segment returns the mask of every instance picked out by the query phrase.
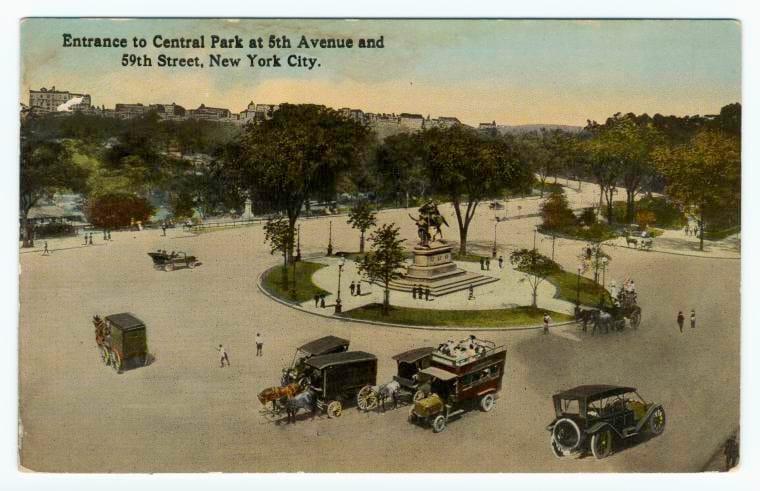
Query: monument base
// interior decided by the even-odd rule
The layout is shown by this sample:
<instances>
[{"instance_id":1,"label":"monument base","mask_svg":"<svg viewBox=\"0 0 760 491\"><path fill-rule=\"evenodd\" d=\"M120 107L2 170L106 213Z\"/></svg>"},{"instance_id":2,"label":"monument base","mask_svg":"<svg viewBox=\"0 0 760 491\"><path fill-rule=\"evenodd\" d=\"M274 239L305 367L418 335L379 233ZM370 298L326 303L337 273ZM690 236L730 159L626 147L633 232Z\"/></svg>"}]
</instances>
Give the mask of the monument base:
<instances>
[{"instance_id":1,"label":"monument base","mask_svg":"<svg viewBox=\"0 0 760 491\"><path fill-rule=\"evenodd\" d=\"M442 242L437 241L431 243L426 247L417 245L413 251L414 257L412 265L408 266L407 271L402 277L390 282L390 288L397 291L411 292L414 287L420 287L430 290L432 296L437 297L479 286L497 281L498 278L487 276L465 271L457 267L452 260L452 246Z\"/></svg>"}]
</instances>

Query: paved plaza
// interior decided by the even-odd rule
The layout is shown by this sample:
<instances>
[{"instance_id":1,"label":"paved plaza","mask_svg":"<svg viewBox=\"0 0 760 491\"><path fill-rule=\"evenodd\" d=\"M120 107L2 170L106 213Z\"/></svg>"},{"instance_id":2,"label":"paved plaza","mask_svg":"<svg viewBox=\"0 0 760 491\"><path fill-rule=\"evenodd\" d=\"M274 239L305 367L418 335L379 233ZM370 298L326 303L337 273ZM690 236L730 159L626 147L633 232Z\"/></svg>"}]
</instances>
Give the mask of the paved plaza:
<instances>
[{"instance_id":1,"label":"paved plaza","mask_svg":"<svg viewBox=\"0 0 760 491\"><path fill-rule=\"evenodd\" d=\"M82 246L78 238L50 240L51 256L22 249L20 259L20 405L23 466L38 471L98 472L281 471L444 472L457 469L478 472L534 472L699 471L739 423L740 261L611 248L607 278L635 278L643 313L641 329L593 337L573 325L559 327L546 337L538 331L479 332L480 336L507 346L507 369L501 394L492 413L473 412L450 424L442 434L408 424L406 410L364 414L350 408L339 419L303 418L294 426L271 424L262 419L256 393L278 382L282 368L291 362L296 347L328 333L350 339L352 349L373 352L378 358L378 382L390 381L396 367L391 356L414 347L431 346L459 333L375 326L312 315L274 302L255 286L262 272L282 261L279 255L271 255L260 225L197 235L171 228L163 238L160 230L113 233L113 241L104 243L96 234L93 246ZM545 427L553 417L551 394L576 385L595 383L633 385L643 396L664 404L668 424L663 436L620 450L601 462L591 458L559 460L552 455ZM117 375L98 359L91 316L130 311L147 324L149 349L156 358L150 365ZM345 216L301 221L301 247L305 257L324 255L331 220L335 251L357 251L360 235L346 224ZM530 290L511 267L501 271L492 259L490 271L502 280L476 291L479 309L529 302ZM499 222L497 229L498 252L506 258L512 249L532 246L537 216ZM202 266L170 272L155 271L146 253L160 248L196 254ZM494 213L483 205L470 227L471 252L489 256L494 232ZM566 270L573 271L583 242L557 238L554 257ZM405 209L380 212L378 223L396 222L409 246L416 238L415 228ZM697 309L698 328L679 334L675 319L678 310ZM468 308L464 292L427 303L434 307ZM332 265L316 274L314 281L332 293L337 283ZM568 306L553 303L551 285L546 284L538 305L558 311ZM356 275L348 266L342 282L345 309L355 307L346 287ZM224 343L232 366L220 369L215 347ZM408 294L393 292L391 299L397 305L417 305ZM509 214L518 206L528 214L538 199L509 203ZM537 236L537 248L551 255L551 238ZM257 332L265 339L262 358L254 356ZM593 199L594 186L584 185L590 195L569 196L573 200ZM455 228L445 230L446 240L457 241ZM462 265L480 272L477 262ZM370 296L376 301L379 288L373 286Z\"/></svg>"}]
</instances>

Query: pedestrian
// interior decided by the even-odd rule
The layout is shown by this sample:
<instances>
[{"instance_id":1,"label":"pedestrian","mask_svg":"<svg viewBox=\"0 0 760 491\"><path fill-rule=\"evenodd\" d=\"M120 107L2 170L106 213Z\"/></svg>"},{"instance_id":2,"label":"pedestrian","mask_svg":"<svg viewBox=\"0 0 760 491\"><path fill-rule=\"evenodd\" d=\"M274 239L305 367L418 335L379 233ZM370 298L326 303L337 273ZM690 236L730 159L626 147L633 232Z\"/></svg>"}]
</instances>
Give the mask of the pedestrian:
<instances>
[{"instance_id":1,"label":"pedestrian","mask_svg":"<svg viewBox=\"0 0 760 491\"><path fill-rule=\"evenodd\" d=\"M480 264L480 269L482 270L486 269L485 268L484 258L480 257L482 258L479 258Z\"/></svg>"},{"instance_id":2,"label":"pedestrian","mask_svg":"<svg viewBox=\"0 0 760 491\"><path fill-rule=\"evenodd\" d=\"M427 287L425 289L425 300L428 301L430 300L430 289L431 288Z\"/></svg>"},{"instance_id":3,"label":"pedestrian","mask_svg":"<svg viewBox=\"0 0 760 491\"><path fill-rule=\"evenodd\" d=\"M500 271L502 268L503 270L503 262L504 260L502 255L500 255L498 259L498 263Z\"/></svg>"},{"instance_id":4,"label":"pedestrian","mask_svg":"<svg viewBox=\"0 0 760 491\"><path fill-rule=\"evenodd\" d=\"M551 318L548 313L545 313L544 317L543 318L543 334L548 334L549 330L549 325L551 321Z\"/></svg>"},{"instance_id":5,"label":"pedestrian","mask_svg":"<svg viewBox=\"0 0 760 491\"><path fill-rule=\"evenodd\" d=\"M107 235L105 227L103 230L103 239L104 241L107 240Z\"/></svg>"},{"instance_id":6,"label":"pedestrian","mask_svg":"<svg viewBox=\"0 0 760 491\"><path fill-rule=\"evenodd\" d=\"M320 308L325 308L325 294L321 294L320 297Z\"/></svg>"},{"instance_id":7,"label":"pedestrian","mask_svg":"<svg viewBox=\"0 0 760 491\"><path fill-rule=\"evenodd\" d=\"M89 245L93 245L93 233L90 233L89 238Z\"/></svg>"},{"instance_id":8,"label":"pedestrian","mask_svg":"<svg viewBox=\"0 0 760 491\"><path fill-rule=\"evenodd\" d=\"M256 356L263 356L262 352L263 346L263 339L260 335L260 333L257 333L255 341L256 345Z\"/></svg>"},{"instance_id":9,"label":"pedestrian","mask_svg":"<svg viewBox=\"0 0 760 491\"><path fill-rule=\"evenodd\" d=\"M107 236L109 241L113 240L112 239L111 236L111 232L109 228L108 231Z\"/></svg>"},{"instance_id":10,"label":"pedestrian","mask_svg":"<svg viewBox=\"0 0 760 491\"><path fill-rule=\"evenodd\" d=\"M217 349L219 353L220 359L220 367L223 368L226 361L228 367L230 366L230 362L228 356L228 355L222 344L221 343Z\"/></svg>"},{"instance_id":11,"label":"pedestrian","mask_svg":"<svg viewBox=\"0 0 760 491\"><path fill-rule=\"evenodd\" d=\"M489 270L490 272L490 258L486 258L485 260L486 270Z\"/></svg>"},{"instance_id":12,"label":"pedestrian","mask_svg":"<svg viewBox=\"0 0 760 491\"><path fill-rule=\"evenodd\" d=\"M610 295L613 300L613 303L618 297L618 288L616 283L617 282L613 280L610 284Z\"/></svg>"},{"instance_id":13,"label":"pedestrian","mask_svg":"<svg viewBox=\"0 0 760 491\"><path fill-rule=\"evenodd\" d=\"M88 245L88 233L85 233L84 236L84 244L85 246Z\"/></svg>"},{"instance_id":14,"label":"pedestrian","mask_svg":"<svg viewBox=\"0 0 760 491\"><path fill-rule=\"evenodd\" d=\"M736 441L735 437L731 436L726 442L724 446L724 451L726 466L726 471L728 471L737 465L739 457L739 446Z\"/></svg>"},{"instance_id":15,"label":"pedestrian","mask_svg":"<svg viewBox=\"0 0 760 491\"><path fill-rule=\"evenodd\" d=\"M161 226L162 231L162 235L165 236L166 236L166 229L167 227L166 222L163 222Z\"/></svg>"},{"instance_id":16,"label":"pedestrian","mask_svg":"<svg viewBox=\"0 0 760 491\"><path fill-rule=\"evenodd\" d=\"M688 236L690 235L690 229L688 225L686 225L685 230L685 235Z\"/></svg>"},{"instance_id":17,"label":"pedestrian","mask_svg":"<svg viewBox=\"0 0 760 491\"><path fill-rule=\"evenodd\" d=\"M356 284L356 296L361 296L361 281L358 281Z\"/></svg>"},{"instance_id":18,"label":"pedestrian","mask_svg":"<svg viewBox=\"0 0 760 491\"><path fill-rule=\"evenodd\" d=\"M677 321L681 334L683 331L683 326L685 318L681 310L678 312Z\"/></svg>"},{"instance_id":19,"label":"pedestrian","mask_svg":"<svg viewBox=\"0 0 760 491\"><path fill-rule=\"evenodd\" d=\"M315 293L313 299L314 297L315 307L316 308L318 308L319 304L320 295L317 293Z\"/></svg>"},{"instance_id":20,"label":"pedestrian","mask_svg":"<svg viewBox=\"0 0 760 491\"><path fill-rule=\"evenodd\" d=\"M696 316L695 311L696 310L692 309L690 315L690 325L692 329L694 329L696 325Z\"/></svg>"},{"instance_id":21,"label":"pedestrian","mask_svg":"<svg viewBox=\"0 0 760 491\"><path fill-rule=\"evenodd\" d=\"M414 285L412 288L412 295L413 299L417 299L417 285Z\"/></svg>"},{"instance_id":22,"label":"pedestrian","mask_svg":"<svg viewBox=\"0 0 760 491\"><path fill-rule=\"evenodd\" d=\"M46 240L44 243L44 250L42 254L44 256L46 256L50 254L48 247L48 244Z\"/></svg>"},{"instance_id":23,"label":"pedestrian","mask_svg":"<svg viewBox=\"0 0 760 491\"><path fill-rule=\"evenodd\" d=\"M475 298L474 293L474 288L472 284L470 284L468 288L468 300L472 300Z\"/></svg>"},{"instance_id":24,"label":"pedestrian","mask_svg":"<svg viewBox=\"0 0 760 491\"><path fill-rule=\"evenodd\" d=\"M352 281L349 288L351 296L354 296L355 292L356 286L354 281Z\"/></svg>"}]
</instances>

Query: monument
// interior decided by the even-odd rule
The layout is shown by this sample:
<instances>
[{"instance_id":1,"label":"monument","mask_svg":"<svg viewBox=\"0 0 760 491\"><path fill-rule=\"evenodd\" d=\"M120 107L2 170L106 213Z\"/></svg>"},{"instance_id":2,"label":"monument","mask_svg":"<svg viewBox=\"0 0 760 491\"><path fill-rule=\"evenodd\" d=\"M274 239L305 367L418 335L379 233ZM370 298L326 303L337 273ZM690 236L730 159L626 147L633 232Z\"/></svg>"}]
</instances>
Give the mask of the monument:
<instances>
[{"instance_id":1,"label":"monument","mask_svg":"<svg viewBox=\"0 0 760 491\"><path fill-rule=\"evenodd\" d=\"M419 241L413 250L413 260L401 278L392 281L389 285L391 289L399 291L410 291L415 287L429 288L433 296L440 296L468 289L470 285L474 287L498 281L498 278L465 271L457 266L452 259L452 246L443 240L442 226L449 226L435 203L431 201L425 204L420 208L418 217L410 216L417 226Z\"/></svg>"}]
</instances>

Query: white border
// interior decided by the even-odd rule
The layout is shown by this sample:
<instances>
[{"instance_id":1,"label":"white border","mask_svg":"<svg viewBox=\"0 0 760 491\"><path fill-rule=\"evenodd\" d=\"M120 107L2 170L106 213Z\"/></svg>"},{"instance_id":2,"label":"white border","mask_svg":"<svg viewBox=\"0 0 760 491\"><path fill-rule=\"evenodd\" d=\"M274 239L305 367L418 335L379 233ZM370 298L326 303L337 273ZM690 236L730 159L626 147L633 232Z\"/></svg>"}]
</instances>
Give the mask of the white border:
<instances>
[{"instance_id":1,"label":"white border","mask_svg":"<svg viewBox=\"0 0 760 491\"><path fill-rule=\"evenodd\" d=\"M760 433L755 415L760 404L757 388L760 361L753 351L759 346L760 336L753 322L749 292L757 292L755 279L760 271L755 251L760 250L758 235L758 192L752 193L760 184L758 177L758 139L750 136L760 134L758 118L758 88L760 84L757 55L760 20L757 8L752 1L670 0L643 0L621 2L613 0L533 0L493 5L484 0L440 0L434 1L384 0L360 5L356 0L305 2L279 0L264 4L241 0L216 0L206 3L183 1L134 0L96 1L29 0L4 6L5 14L0 21L3 70L0 143L3 151L4 178L0 182L2 208L0 230L8 231L0 245L0 255L3 259L0 316L4 336L0 348L0 400L5 402L0 408L0 489L56 489L97 490L157 489L182 486L184 490L206 489L211 486L237 489L246 488L329 490L342 489L429 489L433 487L479 489L531 489L560 488L564 491L595 489L656 489L687 486L692 490L711 489L750 489L750 482L760 482L757 466ZM18 244L16 240L17 221L18 167L19 19L28 16L115 16L276 17L544 17L661 18L734 18L743 21L743 94L743 237L742 366L742 472L730 474L661 475L517 474L495 475L372 475L342 474L320 475L243 475L239 474L143 475L66 475L21 473L17 471L16 438L17 394Z\"/></svg>"}]
</instances>

